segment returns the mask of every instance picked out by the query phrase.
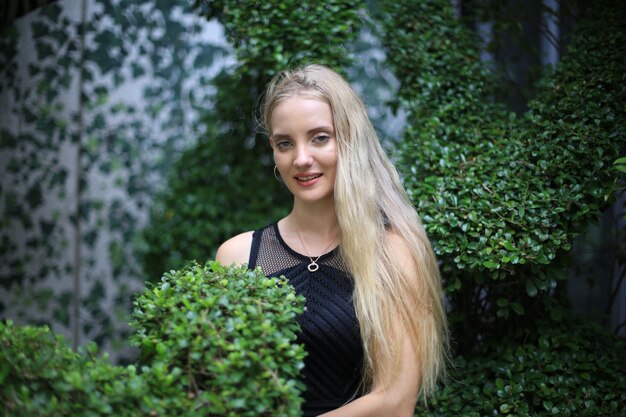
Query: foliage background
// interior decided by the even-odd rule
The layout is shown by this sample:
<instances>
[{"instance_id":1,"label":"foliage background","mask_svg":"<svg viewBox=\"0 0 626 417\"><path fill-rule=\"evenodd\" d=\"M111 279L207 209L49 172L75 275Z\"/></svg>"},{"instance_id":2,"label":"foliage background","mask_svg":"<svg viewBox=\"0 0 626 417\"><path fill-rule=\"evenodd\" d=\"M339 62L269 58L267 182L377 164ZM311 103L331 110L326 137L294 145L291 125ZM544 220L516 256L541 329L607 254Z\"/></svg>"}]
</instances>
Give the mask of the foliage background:
<instances>
[{"instance_id":1,"label":"foliage background","mask_svg":"<svg viewBox=\"0 0 626 417\"><path fill-rule=\"evenodd\" d=\"M5 30L1 38L0 60L1 64L0 169L2 173L0 207L0 314L22 323L46 323L70 338L75 346L92 339L112 353L127 346L127 318L132 293L143 287L144 277L132 244L142 245L137 233L145 224L154 193L180 152L195 142L203 127L198 115L214 92L207 82L228 59L228 49L221 39L219 26L206 24L189 5L182 7L171 2L117 1L55 2L36 11ZM82 17L81 5L86 8Z\"/></svg>"},{"instance_id":2,"label":"foliage background","mask_svg":"<svg viewBox=\"0 0 626 417\"><path fill-rule=\"evenodd\" d=\"M613 195L617 172L610 167L626 149L626 116L622 104L626 98L621 82L625 57L619 50L625 36L619 25L624 16L606 2L604 7L589 8L579 24L574 38L559 66L544 77L526 113L519 117L494 100L494 83L479 59L479 51L471 33L455 21L447 1L431 1L412 8L400 1L384 3L385 43L389 50L389 60L401 82L397 101L409 109L409 122L399 153L399 165L404 169L405 185L423 217L442 264L453 309L464 329L457 328L457 337L479 338L496 330L498 323L508 327L518 319L527 320L536 312L560 314L550 308L558 294L558 280L567 277L564 262L573 240L589 222L595 221ZM461 340L461 345L469 345L469 340Z\"/></svg>"},{"instance_id":3,"label":"foliage background","mask_svg":"<svg viewBox=\"0 0 626 417\"><path fill-rule=\"evenodd\" d=\"M565 296L570 260L568 253L575 238L619 195L618 172L612 165L626 150L626 89L622 86L626 56L625 12L620 2L590 2L580 16L565 54L557 67L544 73L524 113L516 114L501 103L493 75L480 60L477 38L453 16L450 2L434 0L420 2L384 1L380 16L383 21L388 60L401 84L396 104L408 110L407 127L398 150L398 165L403 169L405 186L424 221L442 265L457 356L459 379L448 383L430 408L420 408L419 415L625 415L624 370L620 362L626 351L623 341L573 319ZM623 277L623 265L617 271L613 294L618 294ZM608 370L601 375L588 372L592 369ZM602 345L602 356L595 354Z\"/></svg>"},{"instance_id":4,"label":"foliage background","mask_svg":"<svg viewBox=\"0 0 626 417\"><path fill-rule=\"evenodd\" d=\"M303 297L295 295L294 288L285 284L285 279L264 277L260 269L251 271L244 267L225 267L211 262L207 265L191 264L179 270L166 273L160 283L145 289L135 300L131 324L135 330L131 342L141 349L141 361L127 366L112 366L107 356L99 357L95 343L91 342L77 353L69 347L66 340L45 327L18 326L10 322L0 324L0 416L80 417L99 416L151 417L168 416L200 417L204 416L253 417L296 417L300 415L302 382L297 379L305 351L301 345L293 343L299 326L294 318L303 311Z\"/></svg>"},{"instance_id":5,"label":"foliage background","mask_svg":"<svg viewBox=\"0 0 626 417\"><path fill-rule=\"evenodd\" d=\"M290 206L290 198L286 189L272 174L274 165L267 139L259 130L256 108L264 88L274 75L283 68L312 60L339 69L345 68L350 61L345 45L357 38L359 22L359 9L365 5L360 0L335 0L314 4L296 0L280 2L276 5L269 2L261 3L251 1L210 1L204 12L209 19L215 18L225 26L227 40L234 46L237 64L220 74L214 82L217 88L215 107L204 119L208 129L202 141L184 153L175 168L166 191L153 211L145 236L148 246L144 258L144 267L151 277L158 277L161 271L179 267L188 259L202 260L214 253L220 243L238 233L263 226L285 215Z\"/></svg>"}]
</instances>

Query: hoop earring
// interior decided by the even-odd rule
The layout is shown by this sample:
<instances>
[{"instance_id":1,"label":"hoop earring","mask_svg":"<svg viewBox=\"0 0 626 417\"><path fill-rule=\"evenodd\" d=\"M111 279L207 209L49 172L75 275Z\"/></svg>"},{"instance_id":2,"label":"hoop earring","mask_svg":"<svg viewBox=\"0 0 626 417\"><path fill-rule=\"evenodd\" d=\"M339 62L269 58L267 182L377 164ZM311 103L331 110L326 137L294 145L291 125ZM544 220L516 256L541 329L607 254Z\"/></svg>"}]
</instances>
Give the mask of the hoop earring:
<instances>
[{"instance_id":1,"label":"hoop earring","mask_svg":"<svg viewBox=\"0 0 626 417\"><path fill-rule=\"evenodd\" d=\"M281 175L277 175L277 165L275 165L273 171L275 178L280 182L284 182L280 176Z\"/></svg>"}]
</instances>

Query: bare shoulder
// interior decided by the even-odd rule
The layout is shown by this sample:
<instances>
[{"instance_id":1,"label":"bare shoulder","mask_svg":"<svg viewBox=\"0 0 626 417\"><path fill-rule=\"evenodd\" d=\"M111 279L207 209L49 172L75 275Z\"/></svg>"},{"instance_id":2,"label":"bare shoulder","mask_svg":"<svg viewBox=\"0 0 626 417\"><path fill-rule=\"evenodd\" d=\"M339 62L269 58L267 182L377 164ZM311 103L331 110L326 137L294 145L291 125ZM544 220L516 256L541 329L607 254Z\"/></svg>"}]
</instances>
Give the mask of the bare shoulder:
<instances>
[{"instance_id":1,"label":"bare shoulder","mask_svg":"<svg viewBox=\"0 0 626 417\"><path fill-rule=\"evenodd\" d=\"M409 246L408 242L398 233L391 230L387 232L387 238L390 245L392 249L392 252L398 261L400 266L406 271L410 271L415 270L416 266L414 257L413 252Z\"/></svg>"},{"instance_id":2,"label":"bare shoulder","mask_svg":"<svg viewBox=\"0 0 626 417\"><path fill-rule=\"evenodd\" d=\"M243 264L248 262L252 244L253 231L248 231L235 236L224 242L218 249L216 255L216 260L224 265L236 264L238 265Z\"/></svg>"},{"instance_id":3,"label":"bare shoulder","mask_svg":"<svg viewBox=\"0 0 626 417\"><path fill-rule=\"evenodd\" d=\"M404 238L396 231L392 230L389 230L385 233L389 243L394 250L397 251L398 255L407 255L411 253Z\"/></svg>"}]
</instances>

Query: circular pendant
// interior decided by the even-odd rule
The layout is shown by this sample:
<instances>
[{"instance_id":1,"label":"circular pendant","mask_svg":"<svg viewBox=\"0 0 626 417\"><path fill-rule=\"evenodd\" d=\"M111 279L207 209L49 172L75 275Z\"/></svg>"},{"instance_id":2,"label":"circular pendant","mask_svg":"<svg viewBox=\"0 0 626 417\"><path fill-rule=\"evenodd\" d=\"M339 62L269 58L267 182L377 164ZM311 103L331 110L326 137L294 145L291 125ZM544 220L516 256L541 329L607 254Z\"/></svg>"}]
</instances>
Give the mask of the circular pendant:
<instances>
[{"instance_id":1,"label":"circular pendant","mask_svg":"<svg viewBox=\"0 0 626 417\"><path fill-rule=\"evenodd\" d=\"M319 269L319 265L317 263L313 261L307 267L310 272L314 272L318 270Z\"/></svg>"}]
</instances>

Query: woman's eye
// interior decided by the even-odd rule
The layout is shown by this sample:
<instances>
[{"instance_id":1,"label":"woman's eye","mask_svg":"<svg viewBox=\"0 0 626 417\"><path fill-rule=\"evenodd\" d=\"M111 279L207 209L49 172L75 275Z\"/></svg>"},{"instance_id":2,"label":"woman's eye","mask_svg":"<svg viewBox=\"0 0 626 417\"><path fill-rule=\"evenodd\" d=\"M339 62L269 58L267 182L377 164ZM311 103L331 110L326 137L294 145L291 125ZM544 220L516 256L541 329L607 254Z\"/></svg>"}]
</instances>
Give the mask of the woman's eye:
<instances>
[{"instance_id":1,"label":"woman's eye","mask_svg":"<svg viewBox=\"0 0 626 417\"><path fill-rule=\"evenodd\" d=\"M278 141L275 146L279 149L284 149L288 148L291 144L291 142L289 141Z\"/></svg>"},{"instance_id":2,"label":"woman's eye","mask_svg":"<svg viewBox=\"0 0 626 417\"><path fill-rule=\"evenodd\" d=\"M330 136L326 135L319 135L313 138L314 142L325 142L329 140L330 138Z\"/></svg>"}]
</instances>

